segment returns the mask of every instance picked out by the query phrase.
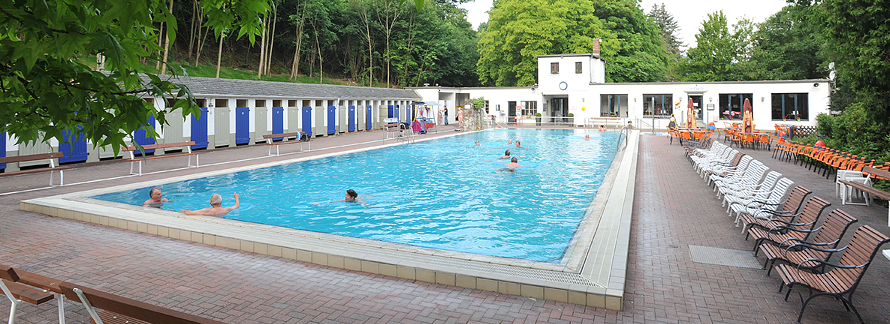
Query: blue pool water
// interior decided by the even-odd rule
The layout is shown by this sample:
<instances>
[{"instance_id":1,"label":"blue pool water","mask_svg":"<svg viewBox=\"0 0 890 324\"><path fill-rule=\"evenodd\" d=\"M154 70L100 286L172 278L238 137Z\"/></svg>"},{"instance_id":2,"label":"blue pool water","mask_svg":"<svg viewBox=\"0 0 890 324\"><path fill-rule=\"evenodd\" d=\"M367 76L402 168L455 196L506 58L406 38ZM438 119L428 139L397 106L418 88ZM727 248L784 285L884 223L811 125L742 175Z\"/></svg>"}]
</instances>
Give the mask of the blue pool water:
<instances>
[{"instance_id":1,"label":"blue pool water","mask_svg":"<svg viewBox=\"0 0 890 324\"><path fill-rule=\"evenodd\" d=\"M173 210L206 208L212 192L222 194L224 207L233 205L233 192L241 196L241 207L225 217L236 220L441 249L546 262L559 262L616 153L617 133L585 130L547 130L512 129L488 131L356 153L161 185L164 197L170 200L163 208ZM102 200L138 205L149 198L147 188L96 196ZM498 160L507 148L525 167L512 172L500 171L508 161ZM356 203L316 204L342 199L349 188L359 192L359 198L374 206L368 207ZM508 139L521 141L523 148L507 145ZM473 145L478 140L482 146Z\"/></svg>"}]
</instances>

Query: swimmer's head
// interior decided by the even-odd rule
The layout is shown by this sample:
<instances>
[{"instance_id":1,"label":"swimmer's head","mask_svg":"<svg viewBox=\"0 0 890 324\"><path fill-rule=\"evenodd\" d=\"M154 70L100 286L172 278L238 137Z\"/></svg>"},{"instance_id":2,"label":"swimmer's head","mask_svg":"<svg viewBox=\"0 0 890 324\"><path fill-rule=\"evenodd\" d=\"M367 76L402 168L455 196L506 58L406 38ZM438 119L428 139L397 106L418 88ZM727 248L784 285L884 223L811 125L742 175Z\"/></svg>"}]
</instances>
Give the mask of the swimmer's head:
<instances>
[{"instance_id":1,"label":"swimmer's head","mask_svg":"<svg viewBox=\"0 0 890 324\"><path fill-rule=\"evenodd\" d=\"M213 194L210 199L210 203L212 206L221 205L222 201L222 197L218 194Z\"/></svg>"},{"instance_id":2,"label":"swimmer's head","mask_svg":"<svg viewBox=\"0 0 890 324\"><path fill-rule=\"evenodd\" d=\"M515 163L519 162L518 161L517 157L513 157L511 160L511 162Z\"/></svg>"},{"instance_id":3,"label":"swimmer's head","mask_svg":"<svg viewBox=\"0 0 890 324\"><path fill-rule=\"evenodd\" d=\"M352 189L350 189L346 191L348 197L352 198L353 199L357 198L358 195L357 192Z\"/></svg>"},{"instance_id":4,"label":"swimmer's head","mask_svg":"<svg viewBox=\"0 0 890 324\"><path fill-rule=\"evenodd\" d=\"M510 156L511 154L510 150L506 150L504 154L506 156Z\"/></svg>"}]
</instances>

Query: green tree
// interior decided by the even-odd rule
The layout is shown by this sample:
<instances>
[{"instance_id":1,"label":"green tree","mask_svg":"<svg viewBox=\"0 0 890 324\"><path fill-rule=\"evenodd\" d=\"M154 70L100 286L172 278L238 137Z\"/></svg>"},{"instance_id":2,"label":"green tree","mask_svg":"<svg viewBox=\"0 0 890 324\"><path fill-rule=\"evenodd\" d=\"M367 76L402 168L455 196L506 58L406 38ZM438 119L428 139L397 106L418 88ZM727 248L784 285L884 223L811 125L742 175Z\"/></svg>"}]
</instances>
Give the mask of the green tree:
<instances>
[{"instance_id":1,"label":"green tree","mask_svg":"<svg viewBox=\"0 0 890 324\"><path fill-rule=\"evenodd\" d=\"M722 10L708 15L708 19L703 22L696 37L697 45L687 50L687 59L681 62L682 80L691 82L710 81L720 81L729 80L733 72L733 63L739 52L738 44L729 30L726 17Z\"/></svg>"},{"instance_id":2,"label":"green tree","mask_svg":"<svg viewBox=\"0 0 890 324\"><path fill-rule=\"evenodd\" d=\"M165 112L142 100L143 96L187 99L174 101L173 109L180 109L184 116L198 111L190 92L183 86L175 84L175 79L148 74L143 77L137 74L141 59L157 62L159 23L166 23L165 32L171 43L175 39L177 28L176 20L164 0L149 0L140 2L59 0L55 1L16 0L0 2L0 28L6 31L0 35L0 130L15 137L18 143L32 143L53 138L63 142L62 130L81 127L83 135L96 146L111 147L116 153L124 143L124 138L140 128L146 128L152 136L157 136L152 125L147 125L146 118L152 114L162 124L166 123ZM239 37L246 35L253 42L261 27L257 14L266 11L269 6L266 0L203 1L201 5L208 17L207 23L218 35L226 28L237 27ZM97 54L105 56L108 73L96 71L87 63Z\"/></svg>"},{"instance_id":3,"label":"green tree","mask_svg":"<svg viewBox=\"0 0 890 324\"><path fill-rule=\"evenodd\" d=\"M666 80L665 67L668 62L668 57L663 47L664 42L659 34L659 29L652 19L646 16L635 0L604 0L593 2L595 14L603 24L603 28L611 32L602 36L609 42L604 42L603 47L610 49L602 52L602 56L606 61L606 82L649 82Z\"/></svg>"},{"instance_id":4,"label":"green tree","mask_svg":"<svg viewBox=\"0 0 890 324\"><path fill-rule=\"evenodd\" d=\"M476 67L482 84L501 86L529 86L536 83L537 71L537 56L558 53L581 53L590 52L594 36L603 38L603 55L617 53L618 42L614 35L605 31L599 18L594 15L593 3L586 1L531 0L499 0L489 13L489 21L487 27L479 36L478 50L480 57Z\"/></svg>"},{"instance_id":5,"label":"green tree","mask_svg":"<svg viewBox=\"0 0 890 324\"><path fill-rule=\"evenodd\" d=\"M837 73L837 84L843 93L849 90L854 96L853 102L845 107L831 107L842 111L836 123L838 127L831 134L834 143L841 144L840 148L852 153L876 158L885 161L890 160L890 50L890 8L886 0L871 1L859 0L824 0L816 2L801 1L797 4L809 13L809 18L819 32L819 38L824 45L824 53L829 61L835 62ZM820 128L824 125L820 119Z\"/></svg>"},{"instance_id":6,"label":"green tree","mask_svg":"<svg viewBox=\"0 0 890 324\"><path fill-rule=\"evenodd\" d=\"M821 43L817 38L816 32L811 23L806 17L800 6L786 6L780 11L772 15L764 22L758 25L757 31L754 33L753 46L750 59L753 64L750 79L761 80L790 80L817 79L827 77L827 64L819 53Z\"/></svg>"},{"instance_id":7,"label":"green tree","mask_svg":"<svg viewBox=\"0 0 890 324\"><path fill-rule=\"evenodd\" d=\"M670 13L666 9L663 3L660 5L654 4L648 15L654 20L655 25L659 27L659 34L662 38L664 51L668 58L665 67L666 78L671 81L679 81L679 73L678 68L683 54L682 47L685 46L677 36L680 30L678 24Z\"/></svg>"}]
</instances>

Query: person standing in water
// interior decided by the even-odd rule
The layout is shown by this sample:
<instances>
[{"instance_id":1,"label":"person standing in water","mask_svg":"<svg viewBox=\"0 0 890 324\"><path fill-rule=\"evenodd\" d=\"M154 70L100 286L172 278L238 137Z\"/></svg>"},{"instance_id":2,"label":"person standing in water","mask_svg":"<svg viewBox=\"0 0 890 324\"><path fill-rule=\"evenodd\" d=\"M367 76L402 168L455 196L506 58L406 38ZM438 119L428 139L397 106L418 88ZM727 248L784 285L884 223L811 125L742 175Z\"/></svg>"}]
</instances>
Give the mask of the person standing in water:
<instances>
[{"instance_id":1,"label":"person standing in water","mask_svg":"<svg viewBox=\"0 0 890 324\"><path fill-rule=\"evenodd\" d=\"M164 202L169 202L169 200L162 197L162 191L159 187L155 187L150 190L150 199L146 200L141 206L148 207L161 208Z\"/></svg>"},{"instance_id":2,"label":"person standing in water","mask_svg":"<svg viewBox=\"0 0 890 324\"><path fill-rule=\"evenodd\" d=\"M211 208L206 208L192 211L188 210L181 210L181 212L187 215L197 215L218 216L222 217L231 211L240 207L239 195L236 192L234 195L235 202L234 206L222 208L221 206L222 202L222 197L218 194L213 194L210 199Z\"/></svg>"},{"instance_id":3,"label":"person standing in water","mask_svg":"<svg viewBox=\"0 0 890 324\"><path fill-rule=\"evenodd\" d=\"M518 163L518 159L517 157L513 157L510 163L506 164L504 168L498 171L505 171L514 172L517 168L522 167L526 167Z\"/></svg>"},{"instance_id":4,"label":"person standing in water","mask_svg":"<svg viewBox=\"0 0 890 324\"><path fill-rule=\"evenodd\" d=\"M369 207L373 207L373 206L357 198L358 196L357 192L352 189L348 189L346 192L346 195L344 199L334 201L327 203L319 204L315 204L319 206L320 206L331 203L344 202L352 202L364 204L364 205Z\"/></svg>"}]
</instances>

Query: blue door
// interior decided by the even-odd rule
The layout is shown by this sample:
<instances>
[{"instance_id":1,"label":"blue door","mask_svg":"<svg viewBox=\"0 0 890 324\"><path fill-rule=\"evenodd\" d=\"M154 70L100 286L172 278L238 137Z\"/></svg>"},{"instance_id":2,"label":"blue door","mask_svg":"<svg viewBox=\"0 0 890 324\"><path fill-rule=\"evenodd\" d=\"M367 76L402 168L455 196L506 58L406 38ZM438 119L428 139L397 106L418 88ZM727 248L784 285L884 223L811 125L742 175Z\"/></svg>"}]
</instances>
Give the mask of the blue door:
<instances>
[{"instance_id":1,"label":"blue door","mask_svg":"<svg viewBox=\"0 0 890 324\"><path fill-rule=\"evenodd\" d=\"M367 107L366 118L366 130L369 130L373 128L372 119L372 105L368 105Z\"/></svg>"},{"instance_id":2,"label":"blue door","mask_svg":"<svg viewBox=\"0 0 890 324\"><path fill-rule=\"evenodd\" d=\"M354 106L349 106L348 109L348 132L352 132L356 131L356 125L355 121L356 115L356 107Z\"/></svg>"},{"instance_id":3,"label":"blue door","mask_svg":"<svg viewBox=\"0 0 890 324\"><path fill-rule=\"evenodd\" d=\"M302 107L302 129L309 137L313 137L312 128L312 107Z\"/></svg>"},{"instance_id":4,"label":"blue door","mask_svg":"<svg viewBox=\"0 0 890 324\"><path fill-rule=\"evenodd\" d=\"M412 123L410 122L413 120L412 115L413 117L413 112L410 105L407 105L406 112L406 122Z\"/></svg>"},{"instance_id":5,"label":"blue door","mask_svg":"<svg viewBox=\"0 0 890 324\"><path fill-rule=\"evenodd\" d=\"M139 128L141 129L136 130L134 134L134 141L140 145L152 145L156 143L154 138L148 136L145 129ZM148 127L154 127L155 123L155 117L151 114L147 119ZM145 153L153 153L155 149L145 150Z\"/></svg>"},{"instance_id":6,"label":"blue door","mask_svg":"<svg viewBox=\"0 0 890 324\"><path fill-rule=\"evenodd\" d=\"M387 118L391 118L396 117L398 116L394 113L394 105L388 105L388 111Z\"/></svg>"},{"instance_id":7,"label":"blue door","mask_svg":"<svg viewBox=\"0 0 890 324\"><path fill-rule=\"evenodd\" d=\"M208 107L200 107L200 115L196 118L194 114L192 114L191 123L191 140L196 143L191 148L193 149L206 148L208 144Z\"/></svg>"},{"instance_id":8,"label":"blue door","mask_svg":"<svg viewBox=\"0 0 890 324\"><path fill-rule=\"evenodd\" d=\"M247 144L250 142L249 125L249 119L250 107L236 107L236 144Z\"/></svg>"},{"instance_id":9,"label":"blue door","mask_svg":"<svg viewBox=\"0 0 890 324\"><path fill-rule=\"evenodd\" d=\"M87 147L84 135L79 132L71 132L67 129L62 131L62 135L64 141L59 144L59 152L61 152L65 155L59 159L59 163L80 162L85 162L88 154ZM83 127L78 126L78 130Z\"/></svg>"},{"instance_id":10,"label":"blue door","mask_svg":"<svg viewBox=\"0 0 890 324\"><path fill-rule=\"evenodd\" d=\"M335 106L328 106L327 109L327 127L328 135L331 135L336 133L336 115L337 111Z\"/></svg>"},{"instance_id":11,"label":"blue door","mask_svg":"<svg viewBox=\"0 0 890 324\"><path fill-rule=\"evenodd\" d=\"M6 155L6 134L4 131L3 136L0 136L0 157L5 157ZM0 169L4 169L6 168L6 164L4 163L0 165Z\"/></svg>"},{"instance_id":12,"label":"blue door","mask_svg":"<svg viewBox=\"0 0 890 324\"><path fill-rule=\"evenodd\" d=\"M284 132L283 123L283 117L284 107L272 107L272 134L280 134ZM283 138L273 138L273 140L280 140Z\"/></svg>"}]
</instances>

